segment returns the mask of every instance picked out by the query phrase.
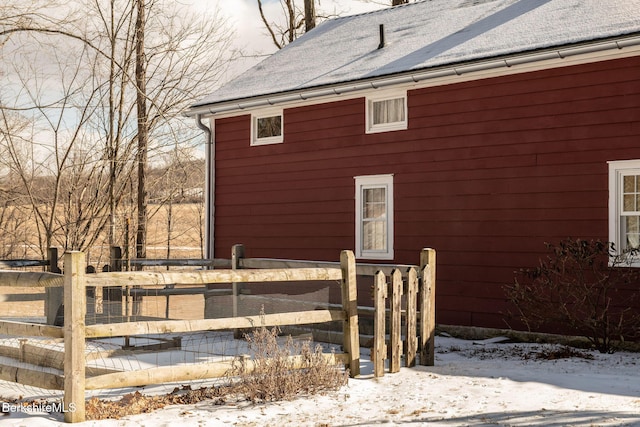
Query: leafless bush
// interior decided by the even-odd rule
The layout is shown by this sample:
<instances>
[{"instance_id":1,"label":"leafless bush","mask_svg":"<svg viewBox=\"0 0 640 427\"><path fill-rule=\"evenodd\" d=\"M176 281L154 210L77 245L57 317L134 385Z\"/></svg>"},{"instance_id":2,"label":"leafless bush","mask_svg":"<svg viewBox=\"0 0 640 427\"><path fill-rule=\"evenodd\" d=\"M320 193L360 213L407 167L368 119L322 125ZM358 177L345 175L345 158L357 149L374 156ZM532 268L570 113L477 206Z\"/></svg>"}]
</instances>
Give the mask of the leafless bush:
<instances>
[{"instance_id":1,"label":"leafless bush","mask_svg":"<svg viewBox=\"0 0 640 427\"><path fill-rule=\"evenodd\" d=\"M517 272L515 282L505 287L506 294L516 311L514 316L523 322L530 330L543 327L562 328L564 332L586 336L599 352L613 352L620 341L638 338L640 322L637 291L624 293L631 283L637 283L640 279L637 270L633 268L625 268L626 257L615 255L612 244L594 240L565 239L557 245L547 244L550 254L534 268L524 268Z\"/></svg>"},{"instance_id":2,"label":"leafless bush","mask_svg":"<svg viewBox=\"0 0 640 427\"><path fill-rule=\"evenodd\" d=\"M301 341L294 341L290 336L286 337L283 344L278 343L278 328L267 329L266 327L260 327L245 337L254 356L250 366L246 363L241 363L237 369L237 373L240 379L237 385L239 393L251 401L268 401L287 400L301 394L315 394L322 391L338 389L347 383L348 373L332 364L325 356L319 344L312 348L310 340Z\"/></svg>"}]
</instances>

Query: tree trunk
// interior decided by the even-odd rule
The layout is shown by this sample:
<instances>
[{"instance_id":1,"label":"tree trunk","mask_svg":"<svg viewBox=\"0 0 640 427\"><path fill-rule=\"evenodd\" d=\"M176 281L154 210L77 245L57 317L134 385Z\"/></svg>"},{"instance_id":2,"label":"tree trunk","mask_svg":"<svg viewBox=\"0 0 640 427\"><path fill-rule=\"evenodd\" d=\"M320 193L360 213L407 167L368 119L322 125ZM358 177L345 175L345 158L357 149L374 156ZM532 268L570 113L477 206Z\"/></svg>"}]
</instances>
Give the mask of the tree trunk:
<instances>
[{"instance_id":1,"label":"tree trunk","mask_svg":"<svg viewBox=\"0 0 640 427\"><path fill-rule=\"evenodd\" d=\"M305 32L307 32L314 28L316 25L316 23L315 0L304 0L305 24Z\"/></svg>"},{"instance_id":2,"label":"tree trunk","mask_svg":"<svg viewBox=\"0 0 640 427\"><path fill-rule=\"evenodd\" d=\"M147 166L148 128L146 98L146 65L144 48L145 16L145 0L137 0L136 37L136 58L135 75L137 90L137 97L138 133L137 137L138 141L138 177L137 200L138 219L136 237L136 258L146 258L147 214L147 199L146 184Z\"/></svg>"}]
</instances>

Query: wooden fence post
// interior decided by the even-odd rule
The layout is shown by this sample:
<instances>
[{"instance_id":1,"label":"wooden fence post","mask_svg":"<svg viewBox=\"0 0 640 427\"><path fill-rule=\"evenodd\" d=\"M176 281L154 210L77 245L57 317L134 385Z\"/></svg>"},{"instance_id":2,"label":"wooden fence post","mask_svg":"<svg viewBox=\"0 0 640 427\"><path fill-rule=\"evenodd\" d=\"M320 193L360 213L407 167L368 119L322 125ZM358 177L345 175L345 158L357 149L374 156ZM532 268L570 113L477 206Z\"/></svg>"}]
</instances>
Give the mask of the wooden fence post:
<instances>
[{"instance_id":1,"label":"wooden fence post","mask_svg":"<svg viewBox=\"0 0 640 427\"><path fill-rule=\"evenodd\" d=\"M232 270L236 270L240 269L240 260L245 257L245 250L244 245L240 244L236 244L232 246L231 259L231 264ZM239 307L238 307L240 287L241 288L243 284L236 282L232 282L232 317L238 317ZM239 329L234 329L234 337L237 339L241 339L243 335L243 331Z\"/></svg>"},{"instance_id":2,"label":"wooden fence post","mask_svg":"<svg viewBox=\"0 0 640 427\"><path fill-rule=\"evenodd\" d=\"M406 340L407 344L406 365L408 367L412 367L416 365L417 341L417 306L418 284L418 278L416 269L412 267L408 270L407 287L406 323Z\"/></svg>"},{"instance_id":3,"label":"wooden fence post","mask_svg":"<svg viewBox=\"0 0 640 427\"><path fill-rule=\"evenodd\" d=\"M111 271L119 272L123 270L122 253L122 248L118 246L112 246L110 250L110 265Z\"/></svg>"},{"instance_id":4,"label":"wooden fence post","mask_svg":"<svg viewBox=\"0 0 640 427\"><path fill-rule=\"evenodd\" d=\"M420 337L421 342L420 349L420 365L433 366L435 361L434 353L435 337L435 301L436 279L436 251L430 248L426 248L421 251L420 260L422 283L419 296L420 304Z\"/></svg>"},{"instance_id":5,"label":"wooden fence post","mask_svg":"<svg viewBox=\"0 0 640 427\"><path fill-rule=\"evenodd\" d=\"M388 295L387 289L386 276L382 271L378 271L375 276L374 289L374 307L375 311L374 318L374 342L372 351L372 355L374 368L374 377L380 377L384 375L385 361L387 358L386 335L386 299Z\"/></svg>"},{"instance_id":6,"label":"wooden fence post","mask_svg":"<svg viewBox=\"0 0 640 427\"><path fill-rule=\"evenodd\" d=\"M358 317L357 304L357 282L355 256L352 251L341 251L340 257L342 276L342 305L345 312L346 318L343 324L343 329L344 351L349 354L349 368L351 377L356 377L360 375L360 365L359 354L360 350Z\"/></svg>"},{"instance_id":7,"label":"wooden fence post","mask_svg":"<svg viewBox=\"0 0 640 427\"><path fill-rule=\"evenodd\" d=\"M232 246L231 260L232 270L236 270L240 269L240 260L245 257L245 249L243 244L237 244ZM233 303L232 316L237 318L238 314L238 300L240 289L242 284L237 282L233 282L232 285Z\"/></svg>"},{"instance_id":8,"label":"wooden fence post","mask_svg":"<svg viewBox=\"0 0 640 427\"><path fill-rule=\"evenodd\" d=\"M73 423L85 421L85 322L86 300L86 289L84 276L85 272L85 254L80 252L65 253L64 260L64 382L64 421Z\"/></svg>"},{"instance_id":9,"label":"wooden fence post","mask_svg":"<svg viewBox=\"0 0 640 427\"><path fill-rule=\"evenodd\" d=\"M61 271L58 265L58 248L56 247L52 247L48 248L48 259L49 263L48 267L48 271L54 273L60 273Z\"/></svg>"},{"instance_id":10,"label":"wooden fence post","mask_svg":"<svg viewBox=\"0 0 640 427\"><path fill-rule=\"evenodd\" d=\"M399 269L394 269L391 276L392 277L391 288L391 315L390 340L391 354L389 372L394 373L399 372L401 365L401 357L403 351L401 321L401 310L402 308L401 303L403 291L403 286L402 275Z\"/></svg>"},{"instance_id":11,"label":"wooden fence post","mask_svg":"<svg viewBox=\"0 0 640 427\"><path fill-rule=\"evenodd\" d=\"M63 302L63 287L47 287L45 290L45 311L46 321L48 325L54 325L56 322L56 318L59 310ZM48 271L54 273L62 273L58 265L58 250L55 246L48 249L48 259L49 263L48 267Z\"/></svg>"}]
</instances>

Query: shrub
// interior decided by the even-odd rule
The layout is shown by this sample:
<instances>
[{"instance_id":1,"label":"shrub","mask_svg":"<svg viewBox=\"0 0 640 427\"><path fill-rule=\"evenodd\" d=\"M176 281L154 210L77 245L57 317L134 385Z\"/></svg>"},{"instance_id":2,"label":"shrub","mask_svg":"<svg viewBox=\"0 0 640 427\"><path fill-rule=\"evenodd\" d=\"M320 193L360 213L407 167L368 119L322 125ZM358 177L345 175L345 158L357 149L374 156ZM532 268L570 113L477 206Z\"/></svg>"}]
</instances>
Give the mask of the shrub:
<instances>
[{"instance_id":1,"label":"shrub","mask_svg":"<svg viewBox=\"0 0 640 427\"><path fill-rule=\"evenodd\" d=\"M301 341L295 341L289 336L284 339L284 343L278 343L279 329L274 327L270 330L263 326L244 336L254 357L250 360L242 360L234 374L238 376L237 391L247 399L253 401L273 401L290 399L301 394L314 394L322 391L338 389L347 383L349 373L332 363L332 357L326 357L318 343L312 350L310 340Z\"/></svg>"},{"instance_id":2,"label":"shrub","mask_svg":"<svg viewBox=\"0 0 640 427\"><path fill-rule=\"evenodd\" d=\"M621 341L637 338L640 324L640 315L637 311L638 292L634 292L630 297L626 298L621 295L621 290L625 285L638 281L639 277L636 268L625 268L624 264L628 258L614 254L613 245L596 240L566 239L556 245L546 244L550 254L534 268L525 268L518 271L514 283L505 287L507 298L515 308L517 317L531 330L546 327L560 327L571 333L584 336L601 352L613 352Z\"/></svg>"}]
</instances>

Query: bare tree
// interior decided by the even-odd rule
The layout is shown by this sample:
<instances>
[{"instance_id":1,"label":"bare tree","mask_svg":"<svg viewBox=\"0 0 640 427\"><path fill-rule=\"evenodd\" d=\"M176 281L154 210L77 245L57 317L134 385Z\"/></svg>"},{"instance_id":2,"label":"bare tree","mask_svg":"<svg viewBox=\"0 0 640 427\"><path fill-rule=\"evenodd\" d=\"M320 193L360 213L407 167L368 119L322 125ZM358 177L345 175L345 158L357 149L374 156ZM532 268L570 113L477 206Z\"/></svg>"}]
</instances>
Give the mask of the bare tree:
<instances>
[{"instance_id":1,"label":"bare tree","mask_svg":"<svg viewBox=\"0 0 640 427\"><path fill-rule=\"evenodd\" d=\"M29 121L22 116L0 107L0 232L0 256L4 259L15 257L27 258L29 253L29 241L28 237L30 233L29 224L32 218L28 209L24 209L23 196L14 183L19 180L9 163L4 160L8 158L9 153L7 149L8 143L13 136L29 128Z\"/></svg>"},{"instance_id":2,"label":"bare tree","mask_svg":"<svg viewBox=\"0 0 640 427\"><path fill-rule=\"evenodd\" d=\"M203 238L204 224L204 191L201 171L204 166L203 161L195 156L192 149L176 146L174 150L165 154L165 162L161 167L149 171L149 180L150 200L155 208L150 210L150 220L163 208L166 215L165 229L166 233L164 242L166 258L171 258L173 241L177 239L182 242L187 241L192 242L189 246L197 243L201 257L203 256L204 244ZM192 220L178 229L174 212L176 206L180 207L180 212ZM156 238L161 237L156 233Z\"/></svg>"},{"instance_id":3,"label":"bare tree","mask_svg":"<svg viewBox=\"0 0 640 427\"><path fill-rule=\"evenodd\" d=\"M26 177L20 182L25 194L31 197L45 241L58 238L73 246L85 246L98 237L75 243L67 234L80 236L88 225L77 221L71 226L71 211L98 217L105 223L94 222L90 232L99 237L107 229L110 244L129 245L116 230L116 216L125 215L124 222L139 209L129 205L135 168L144 155L151 161L176 144L192 145L199 141L198 132L180 115L185 108L211 89L225 71L230 33L221 19L188 13L182 6L163 0L135 3L125 0L83 3L71 0L64 4L65 12L46 10L28 14L28 18L3 21L0 25L0 35L5 46L2 53L19 52L29 47L37 54L23 61L34 66L14 67L10 81L11 93L2 95L14 100L14 110L29 112L34 130L12 135L9 145L16 155L7 159L13 169ZM36 198L30 181L43 173L57 178L43 182L50 187L45 193L51 199L44 203ZM20 147L31 146L39 137L42 148L25 164L18 155ZM89 209L87 196L101 194L105 209L99 214ZM144 36L136 36L136 20L143 19ZM12 11L20 11L22 1L8 0ZM72 57L75 70L57 65ZM39 69L59 77L45 79L38 75ZM138 125L141 121L145 123L147 138L142 137ZM37 52L51 53L52 57L45 61ZM52 114L49 107L57 109L59 115ZM139 146L142 139L148 141L147 145ZM15 62L3 61L4 66ZM144 15L138 14L141 7Z\"/></svg>"},{"instance_id":4,"label":"bare tree","mask_svg":"<svg viewBox=\"0 0 640 427\"><path fill-rule=\"evenodd\" d=\"M282 9L282 15L284 18L284 24L279 20L269 20L265 13L262 0L258 0L258 6L261 18L275 46L279 49L283 48L287 44L293 41L303 33L309 31L315 27L317 18L315 6L315 0L304 0L304 5L302 10L297 6L295 0L280 0L280 5Z\"/></svg>"},{"instance_id":5,"label":"bare tree","mask_svg":"<svg viewBox=\"0 0 640 427\"><path fill-rule=\"evenodd\" d=\"M136 258L146 258L147 218L147 204L146 177L148 162L148 149L149 131L147 103L146 79L145 28L146 24L145 9L145 0L136 0L135 40L135 69L137 120L137 137L138 145L137 152L138 174L137 197L137 210L136 253Z\"/></svg>"},{"instance_id":6,"label":"bare tree","mask_svg":"<svg viewBox=\"0 0 640 427\"><path fill-rule=\"evenodd\" d=\"M91 145L84 128L97 108L99 93L82 62L87 59L88 51L67 52L63 58L53 47L43 42L32 50L22 48L14 53L15 65L14 74L20 79L12 84L20 87L21 95L11 107L3 105L3 116L7 123L10 110L31 116L31 125L6 134L3 139L4 161L6 166L18 180L23 199L21 205L27 204L35 215L36 244L41 255L46 254L47 248L55 244L61 244L66 249L84 249L95 242L97 234L86 234L91 230L101 230L104 224L104 198L92 196L100 191L85 191L91 188L80 180L86 178L87 161L78 162L79 157L73 155ZM40 70L38 61L46 61L53 66L46 72ZM41 47L49 47L49 56L42 52ZM93 169L91 174L101 176L100 170ZM16 64L32 64L26 68ZM100 187L100 180L93 184Z\"/></svg>"},{"instance_id":7,"label":"bare tree","mask_svg":"<svg viewBox=\"0 0 640 427\"><path fill-rule=\"evenodd\" d=\"M305 28L305 32L308 32L316 26L316 17L315 4L315 0L304 0L304 6Z\"/></svg>"}]
</instances>

